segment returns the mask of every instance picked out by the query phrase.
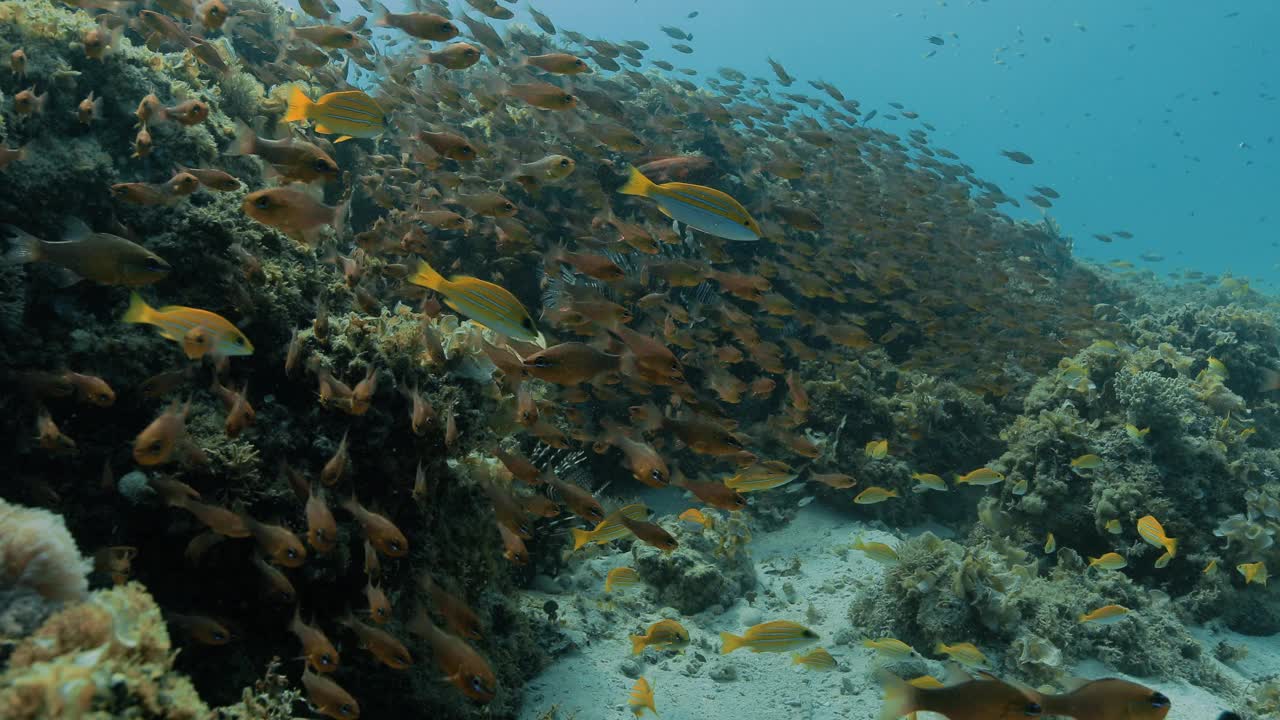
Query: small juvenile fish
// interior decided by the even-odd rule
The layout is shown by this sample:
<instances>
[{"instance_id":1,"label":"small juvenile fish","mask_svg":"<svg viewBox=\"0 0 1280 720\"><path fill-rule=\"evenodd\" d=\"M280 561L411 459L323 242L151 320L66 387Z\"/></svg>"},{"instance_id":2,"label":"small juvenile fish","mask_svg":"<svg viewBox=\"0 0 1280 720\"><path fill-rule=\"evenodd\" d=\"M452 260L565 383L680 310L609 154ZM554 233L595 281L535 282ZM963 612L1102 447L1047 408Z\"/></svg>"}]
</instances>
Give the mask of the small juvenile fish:
<instances>
[{"instance_id":1,"label":"small juvenile fish","mask_svg":"<svg viewBox=\"0 0 1280 720\"><path fill-rule=\"evenodd\" d=\"M1052 532L1049 532L1046 537L1044 548L1044 552L1047 554L1053 554L1056 550L1056 541Z\"/></svg>"},{"instance_id":2,"label":"small juvenile fish","mask_svg":"<svg viewBox=\"0 0 1280 720\"><path fill-rule=\"evenodd\" d=\"M779 620L762 623L750 628L741 637L727 632L719 633L723 643L720 653L727 654L744 647L756 652L783 652L800 648L816 642L819 638L818 634L803 626L790 621Z\"/></svg>"},{"instance_id":3,"label":"small juvenile fish","mask_svg":"<svg viewBox=\"0 0 1280 720\"><path fill-rule=\"evenodd\" d=\"M911 646L895 638L865 639L862 646L875 650L881 657L892 660L904 660L912 657L917 653Z\"/></svg>"},{"instance_id":4,"label":"small juvenile fish","mask_svg":"<svg viewBox=\"0 0 1280 720\"><path fill-rule=\"evenodd\" d=\"M899 564L900 560L896 550L891 546L884 543L876 542L864 542L859 535L853 544L853 548L864 553L873 560L881 564L893 566Z\"/></svg>"},{"instance_id":5,"label":"small juvenile fish","mask_svg":"<svg viewBox=\"0 0 1280 720\"><path fill-rule=\"evenodd\" d=\"M997 484L1004 481L1005 477L1003 474L988 467L980 467L964 475L956 476L955 480L956 484L967 484L977 486L987 486Z\"/></svg>"},{"instance_id":6,"label":"small juvenile fish","mask_svg":"<svg viewBox=\"0 0 1280 720\"><path fill-rule=\"evenodd\" d=\"M882 439L869 441L864 448L864 454L869 458L876 460L884 458L888 453L888 441Z\"/></svg>"},{"instance_id":7,"label":"small juvenile fish","mask_svg":"<svg viewBox=\"0 0 1280 720\"><path fill-rule=\"evenodd\" d=\"M1110 552L1096 558L1092 557L1088 558L1089 563L1089 567L1098 567L1104 570L1118 570L1127 566L1127 560L1122 556L1114 552Z\"/></svg>"},{"instance_id":8,"label":"small juvenile fish","mask_svg":"<svg viewBox=\"0 0 1280 720\"><path fill-rule=\"evenodd\" d=\"M232 640L232 633L221 623L209 617L200 615L187 615L175 613L166 613L165 617L168 622L177 626L194 639L203 644L214 646L225 645Z\"/></svg>"},{"instance_id":9,"label":"small juvenile fish","mask_svg":"<svg viewBox=\"0 0 1280 720\"><path fill-rule=\"evenodd\" d=\"M855 504L874 504L886 501L890 499L899 497L897 491L875 486L872 486L859 493L854 499Z\"/></svg>"},{"instance_id":10,"label":"small juvenile fish","mask_svg":"<svg viewBox=\"0 0 1280 720\"><path fill-rule=\"evenodd\" d=\"M628 181L619 189L619 193L644 197L655 201L663 213L674 220L717 237L739 241L757 241L763 234L758 224L741 204L727 194L709 187L680 183L655 184L631 166Z\"/></svg>"},{"instance_id":11,"label":"small juvenile fish","mask_svg":"<svg viewBox=\"0 0 1280 720\"><path fill-rule=\"evenodd\" d=\"M911 488L914 493L922 493L931 490L944 492L948 490L948 486L943 478L933 473L913 473L911 478L919 483Z\"/></svg>"},{"instance_id":12,"label":"small juvenile fish","mask_svg":"<svg viewBox=\"0 0 1280 720\"><path fill-rule=\"evenodd\" d=\"M180 306L167 306L157 309L151 307L135 292L131 297L130 304L123 318L124 322L154 325L162 337L182 344L188 359L200 359L207 354L216 357L246 356L253 354L253 346L241 331L220 315L200 309Z\"/></svg>"},{"instance_id":13,"label":"small juvenile fish","mask_svg":"<svg viewBox=\"0 0 1280 720\"><path fill-rule=\"evenodd\" d=\"M818 671L829 671L833 670L837 667L837 663L830 653L823 648L820 647L803 654L793 654L792 665L801 665L811 670Z\"/></svg>"},{"instance_id":14,"label":"small juvenile fish","mask_svg":"<svg viewBox=\"0 0 1280 720\"><path fill-rule=\"evenodd\" d=\"M646 709L657 715L652 685L644 678L639 677L630 692L628 703L635 717L639 718Z\"/></svg>"},{"instance_id":15,"label":"small juvenile fish","mask_svg":"<svg viewBox=\"0 0 1280 720\"><path fill-rule=\"evenodd\" d=\"M1260 562L1238 564L1236 568L1243 576L1246 584L1258 583L1265 586L1269 577L1265 562L1259 561Z\"/></svg>"},{"instance_id":16,"label":"small juvenile fish","mask_svg":"<svg viewBox=\"0 0 1280 720\"><path fill-rule=\"evenodd\" d=\"M1082 624L1088 623L1096 625L1108 625L1113 624L1123 619L1131 613L1129 609L1119 605L1111 604L1096 609L1088 613L1079 616L1079 623Z\"/></svg>"},{"instance_id":17,"label":"small juvenile fish","mask_svg":"<svg viewBox=\"0 0 1280 720\"><path fill-rule=\"evenodd\" d=\"M1119 534L1123 532L1122 527L1118 519L1113 518L1104 523L1104 529L1111 534Z\"/></svg>"},{"instance_id":18,"label":"small juvenile fish","mask_svg":"<svg viewBox=\"0 0 1280 720\"><path fill-rule=\"evenodd\" d=\"M939 642L935 648L935 652L945 654L952 660L968 667L984 667L989 666L989 660L974 644L965 642L951 645Z\"/></svg>"},{"instance_id":19,"label":"small juvenile fish","mask_svg":"<svg viewBox=\"0 0 1280 720\"><path fill-rule=\"evenodd\" d=\"M165 464L175 459L175 455L181 450L190 454L194 447L187 432L186 419L190 409L190 404L180 405L176 402L150 423L134 440L133 457L140 465L149 466Z\"/></svg>"},{"instance_id":20,"label":"small juvenile fish","mask_svg":"<svg viewBox=\"0 0 1280 720\"><path fill-rule=\"evenodd\" d=\"M630 637L633 647L633 655L641 654L648 646L663 649L679 649L689 645L689 635L686 629L679 623L673 620L665 619L652 624L644 635L631 635Z\"/></svg>"}]
</instances>

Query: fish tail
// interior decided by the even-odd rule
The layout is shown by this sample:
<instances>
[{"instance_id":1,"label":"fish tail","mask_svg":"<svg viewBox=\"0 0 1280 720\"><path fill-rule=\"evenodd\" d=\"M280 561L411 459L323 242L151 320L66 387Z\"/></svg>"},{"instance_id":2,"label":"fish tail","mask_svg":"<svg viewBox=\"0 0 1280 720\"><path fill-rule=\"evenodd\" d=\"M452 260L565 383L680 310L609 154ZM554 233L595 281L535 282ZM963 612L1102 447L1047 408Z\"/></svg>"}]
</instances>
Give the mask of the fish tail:
<instances>
[{"instance_id":1,"label":"fish tail","mask_svg":"<svg viewBox=\"0 0 1280 720\"><path fill-rule=\"evenodd\" d=\"M283 120L285 122L296 122L303 121L308 119L308 111L315 105L296 84L292 89L288 103L288 108Z\"/></svg>"},{"instance_id":2,"label":"fish tail","mask_svg":"<svg viewBox=\"0 0 1280 720\"><path fill-rule=\"evenodd\" d=\"M432 290L439 291L446 281L431 265L424 260L420 260L415 275L410 278L410 282L425 287Z\"/></svg>"},{"instance_id":3,"label":"fish tail","mask_svg":"<svg viewBox=\"0 0 1280 720\"><path fill-rule=\"evenodd\" d=\"M740 648L745 646L745 638L726 632L721 632L720 636L723 644L719 654L728 654Z\"/></svg>"},{"instance_id":4,"label":"fish tail","mask_svg":"<svg viewBox=\"0 0 1280 720\"><path fill-rule=\"evenodd\" d=\"M122 319L125 323L148 323L152 321L154 310L135 292L131 294L130 303Z\"/></svg>"},{"instance_id":5,"label":"fish tail","mask_svg":"<svg viewBox=\"0 0 1280 720\"><path fill-rule=\"evenodd\" d=\"M334 208L331 224L335 232L335 236L340 240L345 234L350 208L353 197L353 193L348 193L346 198Z\"/></svg>"},{"instance_id":6,"label":"fish tail","mask_svg":"<svg viewBox=\"0 0 1280 720\"><path fill-rule=\"evenodd\" d=\"M876 676L884 691L884 699L882 708L878 720L894 720L910 713L917 709L916 689L911 685L889 671L881 669Z\"/></svg>"},{"instance_id":7,"label":"fish tail","mask_svg":"<svg viewBox=\"0 0 1280 720\"><path fill-rule=\"evenodd\" d=\"M233 155L254 155L257 149L257 133L248 125L242 122L237 122L237 133L234 141L231 145L228 154Z\"/></svg>"},{"instance_id":8,"label":"fish tail","mask_svg":"<svg viewBox=\"0 0 1280 720\"><path fill-rule=\"evenodd\" d=\"M13 246L4 256L4 261L9 264L26 264L38 261L43 259L42 240L12 225L0 225L0 230L4 231L13 241Z\"/></svg>"},{"instance_id":9,"label":"fish tail","mask_svg":"<svg viewBox=\"0 0 1280 720\"><path fill-rule=\"evenodd\" d=\"M1177 539L1173 538L1167 538L1166 542L1165 547L1168 553L1172 557L1176 557L1177 545Z\"/></svg>"},{"instance_id":10,"label":"fish tail","mask_svg":"<svg viewBox=\"0 0 1280 720\"><path fill-rule=\"evenodd\" d=\"M390 13L387 7L383 4L378 2L374 2L375 25L382 27L388 27L392 25L389 18Z\"/></svg>"},{"instance_id":11,"label":"fish tail","mask_svg":"<svg viewBox=\"0 0 1280 720\"><path fill-rule=\"evenodd\" d=\"M571 530L574 541L574 545L573 550L577 550L589 543L592 537L590 531L575 528Z\"/></svg>"},{"instance_id":12,"label":"fish tail","mask_svg":"<svg viewBox=\"0 0 1280 720\"><path fill-rule=\"evenodd\" d=\"M635 655L641 654L647 646L647 637L642 635L631 635L630 638L633 645L632 654Z\"/></svg>"},{"instance_id":13,"label":"fish tail","mask_svg":"<svg viewBox=\"0 0 1280 720\"><path fill-rule=\"evenodd\" d=\"M624 194L642 196L650 196L651 190L657 186L633 166L629 166L628 170L629 174L627 181L618 189L619 193Z\"/></svg>"}]
</instances>

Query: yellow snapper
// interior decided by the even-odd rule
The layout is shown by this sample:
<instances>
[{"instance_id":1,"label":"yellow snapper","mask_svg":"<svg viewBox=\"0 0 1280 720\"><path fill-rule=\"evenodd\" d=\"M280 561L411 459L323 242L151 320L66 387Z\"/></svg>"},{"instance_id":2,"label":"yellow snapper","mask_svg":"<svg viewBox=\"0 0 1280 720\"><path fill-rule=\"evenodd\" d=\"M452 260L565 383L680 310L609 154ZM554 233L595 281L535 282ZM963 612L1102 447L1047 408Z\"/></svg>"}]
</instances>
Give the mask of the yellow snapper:
<instances>
[{"instance_id":1,"label":"yellow snapper","mask_svg":"<svg viewBox=\"0 0 1280 720\"><path fill-rule=\"evenodd\" d=\"M1170 557L1176 556L1177 540L1168 537L1158 520L1154 516L1148 515L1137 520L1137 530L1142 539L1152 546L1165 549Z\"/></svg>"},{"instance_id":2,"label":"yellow snapper","mask_svg":"<svg viewBox=\"0 0 1280 720\"><path fill-rule=\"evenodd\" d=\"M874 650L882 657L893 660L900 660L910 658L915 654L915 650L909 645L902 641L895 638L881 638L872 640L863 640L863 646Z\"/></svg>"},{"instance_id":3,"label":"yellow snapper","mask_svg":"<svg viewBox=\"0 0 1280 720\"><path fill-rule=\"evenodd\" d=\"M800 648L811 644L819 639L818 634L801 625L789 621L780 620L763 623L749 628L742 637L726 632L720 633L723 644L720 654L727 654L744 647L749 648L754 652L783 652Z\"/></svg>"},{"instance_id":4,"label":"yellow snapper","mask_svg":"<svg viewBox=\"0 0 1280 720\"><path fill-rule=\"evenodd\" d=\"M611 593L616 588L632 587L640 583L640 578L637 572L633 568L624 566L615 568L608 573L606 577L605 588L605 593Z\"/></svg>"},{"instance_id":5,"label":"yellow snapper","mask_svg":"<svg viewBox=\"0 0 1280 720\"><path fill-rule=\"evenodd\" d=\"M205 310L180 306L168 306L156 309L148 305L137 293L131 295L130 304L123 318L123 322L149 324L156 327L162 337L183 344L184 351L190 359L198 359L207 354L216 357L247 356L252 354L254 349L247 337L231 323L219 315Z\"/></svg>"},{"instance_id":6,"label":"yellow snapper","mask_svg":"<svg viewBox=\"0 0 1280 720\"><path fill-rule=\"evenodd\" d=\"M532 343L546 349L546 341L542 333L538 331L531 316L517 298L501 286L468 276L455 276L446 280L425 261L420 261L415 274L409 280L414 284L426 287L443 295L448 306L485 327L514 339Z\"/></svg>"},{"instance_id":7,"label":"yellow snapper","mask_svg":"<svg viewBox=\"0 0 1280 720\"><path fill-rule=\"evenodd\" d=\"M853 544L853 548L864 553L873 560L884 565L895 565L899 564L899 556L894 548L884 543L876 542L864 542L859 535Z\"/></svg>"},{"instance_id":8,"label":"yellow snapper","mask_svg":"<svg viewBox=\"0 0 1280 720\"><path fill-rule=\"evenodd\" d=\"M742 493L760 491L775 488L788 483L795 479L798 475L787 465L779 461L766 461L754 464L724 482L725 486Z\"/></svg>"},{"instance_id":9,"label":"yellow snapper","mask_svg":"<svg viewBox=\"0 0 1280 720\"><path fill-rule=\"evenodd\" d=\"M920 483L912 487L912 491L916 493L921 493L931 490L944 492L948 490L948 486L943 478L933 473L915 473L910 477Z\"/></svg>"},{"instance_id":10,"label":"yellow snapper","mask_svg":"<svg viewBox=\"0 0 1280 720\"><path fill-rule=\"evenodd\" d=\"M337 134L341 136L334 142L340 143L353 138L374 138L382 134L387 128L386 116L376 101L362 91L356 90L328 93L313 103L300 88L294 86L283 121L292 122L311 121L316 132L324 134Z\"/></svg>"},{"instance_id":11,"label":"yellow snapper","mask_svg":"<svg viewBox=\"0 0 1280 720\"><path fill-rule=\"evenodd\" d=\"M1139 429L1134 424L1125 424L1125 431L1131 439L1138 440L1143 440L1150 431L1149 427Z\"/></svg>"},{"instance_id":12,"label":"yellow snapper","mask_svg":"<svg viewBox=\"0 0 1280 720\"><path fill-rule=\"evenodd\" d=\"M645 520L648 516L648 509L644 504L634 503L623 507L609 515L590 531L576 528L571 530L574 541L574 551L586 545L593 544L604 545L613 540L628 536L633 533L621 522L621 516L633 520Z\"/></svg>"},{"instance_id":13,"label":"yellow snapper","mask_svg":"<svg viewBox=\"0 0 1280 720\"><path fill-rule=\"evenodd\" d=\"M1095 625L1109 625L1117 622L1123 619L1130 614L1130 610L1120 605L1112 604L1101 607L1090 612L1079 616L1079 623L1083 624L1087 623Z\"/></svg>"},{"instance_id":14,"label":"yellow snapper","mask_svg":"<svg viewBox=\"0 0 1280 720\"><path fill-rule=\"evenodd\" d=\"M859 493L854 499L854 503L859 504L874 504L886 501L892 498L898 497L898 493L894 490L885 489L885 488L874 486L866 489Z\"/></svg>"},{"instance_id":15,"label":"yellow snapper","mask_svg":"<svg viewBox=\"0 0 1280 720\"><path fill-rule=\"evenodd\" d=\"M1092 557L1088 558L1089 562L1089 567L1098 567L1105 570L1117 570L1122 569L1127 566L1127 560L1122 556L1114 552L1110 552L1096 558Z\"/></svg>"},{"instance_id":16,"label":"yellow snapper","mask_svg":"<svg viewBox=\"0 0 1280 720\"><path fill-rule=\"evenodd\" d=\"M641 654L646 647L660 647L666 649L678 649L687 646L689 642L689 636L687 631L679 622L667 619L656 622L649 627L645 635L634 635L630 636L633 646L633 654Z\"/></svg>"},{"instance_id":17,"label":"yellow snapper","mask_svg":"<svg viewBox=\"0 0 1280 720\"><path fill-rule=\"evenodd\" d=\"M1079 470L1089 470L1096 469L1102 466L1104 462L1100 456L1089 453L1078 457L1072 460L1070 464L1071 468L1079 474Z\"/></svg>"},{"instance_id":18,"label":"yellow snapper","mask_svg":"<svg viewBox=\"0 0 1280 720\"><path fill-rule=\"evenodd\" d=\"M955 480L956 484L967 484L977 486L985 486L997 484L1004 481L1005 477L1003 474L988 467L980 467L964 475L956 476Z\"/></svg>"},{"instance_id":19,"label":"yellow snapper","mask_svg":"<svg viewBox=\"0 0 1280 720\"><path fill-rule=\"evenodd\" d=\"M629 697L629 705L633 713L636 717L640 717L644 712L647 709L657 715L654 699L652 686L645 678L641 677L635 683Z\"/></svg>"},{"instance_id":20,"label":"yellow snapper","mask_svg":"<svg viewBox=\"0 0 1280 720\"><path fill-rule=\"evenodd\" d=\"M872 459L882 459L888 454L888 440L880 440L874 440L870 441L865 445L864 452L866 456Z\"/></svg>"},{"instance_id":21,"label":"yellow snapper","mask_svg":"<svg viewBox=\"0 0 1280 720\"><path fill-rule=\"evenodd\" d=\"M1237 571L1241 573L1245 579L1246 584L1258 583L1263 585L1267 585L1268 574L1265 562L1260 561L1252 563L1245 563L1237 565Z\"/></svg>"},{"instance_id":22,"label":"yellow snapper","mask_svg":"<svg viewBox=\"0 0 1280 720\"><path fill-rule=\"evenodd\" d=\"M835 659L823 648L820 647L803 654L794 654L792 664L795 665L801 665L811 670L820 671L827 671L834 670L837 666Z\"/></svg>"},{"instance_id":23,"label":"yellow snapper","mask_svg":"<svg viewBox=\"0 0 1280 720\"><path fill-rule=\"evenodd\" d=\"M709 187L676 182L655 184L633 167L629 167L629 180L617 191L623 194L645 197L655 201L662 213L679 222L712 235L733 241L756 241L763 235L760 227L743 206L727 194Z\"/></svg>"},{"instance_id":24,"label":"yellow snapper","mask_svg":"<svg viewBox=\"0 0 1280 720\"><path fill-rule=\"evenodd\" d=\"M983 667L988 665L989 661L981 651L974 645L966 642L949 645L944 643L938 643L935 648L935 652L946 654L953 661L969 667Z\"/></svg>"}]
</instances>

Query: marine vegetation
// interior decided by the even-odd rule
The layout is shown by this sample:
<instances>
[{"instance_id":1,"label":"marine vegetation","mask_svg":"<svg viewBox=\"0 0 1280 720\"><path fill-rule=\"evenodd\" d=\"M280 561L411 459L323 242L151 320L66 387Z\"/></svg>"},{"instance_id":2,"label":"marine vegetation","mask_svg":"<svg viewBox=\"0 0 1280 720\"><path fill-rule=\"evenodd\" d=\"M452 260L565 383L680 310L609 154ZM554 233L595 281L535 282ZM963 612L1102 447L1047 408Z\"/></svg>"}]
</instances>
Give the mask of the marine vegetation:
<instances>
[{"instance_id":1,"label":"marine vegetation","mask_svg":"<svg viewBox=\"0 0 1280 720\"><path fill-rule=\"evenodd\" d=\"M1010 701L1066 712L1089 702L1146 702L1157 720L1170 708L1160 691L1113 677L1056 694L1072 664L1089 658L1158 684L1177 678L1213 688L1244 710L1249 693L1224 675L1186 625L1218 619L1243 634L1280 631L1280 609L1266 585L1280 522L1276 308L1236 279L1184 285L1200 302L1180 305L1132 277L1080 262L1055 224L1014 221L1000 210L1014 200L940 144L923 120L900 135L870 126L859 103L818 79L804 93L779 62L771 79L727 69L696 84L647 56L645 42L585 37L530 9L537 30L511 19L504 4L472 0L461 10L422 0L401 14L361 1L365 14L344 14L329 0L305 0L294 14L270 0L0 0L0 201L5 261L0 266L0 416L8 465L0 502L1 716L290 717L304 707L327 717L513 718L536 709L524 687L551 663L614 633L634 636L615 704L641 714L693 702L640 675L681 652L697 681L730 682L755 654L785 653L797 672L847 671L847 653L864 639L924 673L920 652L997 673L946 684L877 672L890 714ZM752 550L760 534L785 532L812 503L899 539L854 543L878 568L854 593L834 639L809 627L832 619L794 593L799 565L761 577ZM1262 689L1252 705L1274 708L1274 688ZM663 28L684 49L692 36Z\"/></svg>"}]
</instances>

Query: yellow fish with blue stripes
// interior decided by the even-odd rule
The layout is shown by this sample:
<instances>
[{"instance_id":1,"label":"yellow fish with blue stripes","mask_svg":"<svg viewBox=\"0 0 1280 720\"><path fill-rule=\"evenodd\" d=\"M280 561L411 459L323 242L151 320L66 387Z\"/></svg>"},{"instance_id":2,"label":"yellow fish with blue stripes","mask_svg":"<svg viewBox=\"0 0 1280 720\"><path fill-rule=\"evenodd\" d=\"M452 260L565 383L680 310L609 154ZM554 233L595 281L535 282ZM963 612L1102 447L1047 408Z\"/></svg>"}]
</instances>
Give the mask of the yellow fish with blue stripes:
<instances>
[{"instance_id":1,"label":"yellow fish with blue stripes","mask_svg":"<svg viewBox=\"0 0 1280 720\"><path fill-rule=\"evenodd\" d=\"M217 314L201 309L179 306L168 306L157 309L148 305L137 293L131 295L130 304L123 318L123 322L149 324L156 327L162 337L179 343L189 359L199 359L207 355L215 357L248 356L255 350L247 337L229 321Z\"/></svg>"},{"instance_id":2,"label":"yellow fish with blue stripes","mask_svg":"<svg viewBox=\"0 0 1280 720\"><path fill-rule=\"evenodd\" d=\"M334 142L340 143L353 138L374 138L382 134L387 128L387 119L384 112L375 100L362 91L356 90L328 93L313 103L302 90L295 86L292 91L284 121L289 122L311 121L315 131L324 134L337 134L341 136Z\"/></svg>"},{"instance_id":3,"label":"yellow fish with blue stripes","mask_svg":"<svg viewBox=\"0 0 1280 720\"><path fill-rule=\"evenodd\" d=\"M720 654L728 654L740 648L749 648L754 652L783 652L800 648L816 642L820 637L817 633L799 624L790 621L778 620L763 623L749 628L742 637L726 632L720 633L723 644Z\"/></svg>"},{"instance_id":4,"label":"yellow fish with blue stripes","mask_svg":"<svg viewBox=\"0 0 1280 720\"><path fill-rule=\"evenodd\" d=\"M629 180L617 191L624 194L646 197L656 202L661 212L676 221L715 236L734 241L757 241L763 234L758 224L741 204L724 192L708 187L676 182L655 184L634 167L629 167Z\"/></svg>"},{"instance_id":5,"label":"yellow fish with blue stripes","mask_svg":"<svg viewBox=\"0 0 1280 720\"><path fill-rule=\"evenodd\" d=\"M446 279L442 276L425 261L420 261L415 274L408 279L414 284L426 287L443 295L446 305L476 322L494 331L510 338L535 344L546 349L546 339L536 327L530 314L515 296L501 286L468 276L456 276Z\"/></svg>"}]
</instances>

